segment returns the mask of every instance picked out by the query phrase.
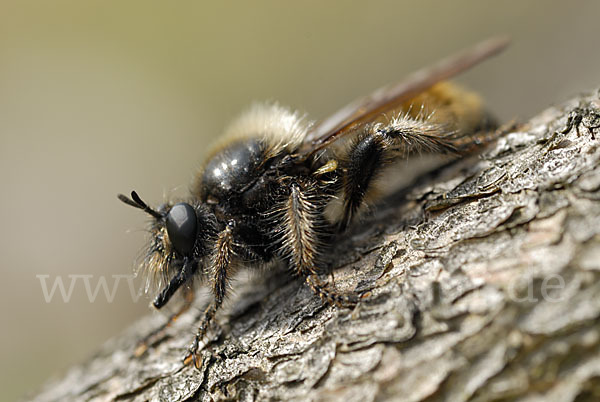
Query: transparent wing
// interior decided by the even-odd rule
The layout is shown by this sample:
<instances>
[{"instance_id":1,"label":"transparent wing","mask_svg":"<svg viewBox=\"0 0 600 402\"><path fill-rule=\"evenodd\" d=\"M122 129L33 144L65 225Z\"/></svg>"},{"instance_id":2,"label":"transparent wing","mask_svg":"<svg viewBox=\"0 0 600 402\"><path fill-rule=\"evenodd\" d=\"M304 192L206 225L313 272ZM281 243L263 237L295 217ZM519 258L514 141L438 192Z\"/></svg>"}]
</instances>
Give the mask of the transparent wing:
<instances>
[{"instance_id":1,"label":"transparent wing","mask_svg":"<svg viewBox=\"0 0 600 402\"><path fill-rule=\"evenodd\" d=\"M445 59L430 67L415 72L404 81L386 86L378 89L366 97L360 98L347 105L326 119L315 125L307 135L299 152L299 157L307 157L325 147L351 131L355 126L373 121L387 111L393 110L403 103L408 101L439 82L450 78L466 70L503 50L509 44L509 39L505 37L495 37L479 43L472 47Z\"/></svg>"}]
</instances>

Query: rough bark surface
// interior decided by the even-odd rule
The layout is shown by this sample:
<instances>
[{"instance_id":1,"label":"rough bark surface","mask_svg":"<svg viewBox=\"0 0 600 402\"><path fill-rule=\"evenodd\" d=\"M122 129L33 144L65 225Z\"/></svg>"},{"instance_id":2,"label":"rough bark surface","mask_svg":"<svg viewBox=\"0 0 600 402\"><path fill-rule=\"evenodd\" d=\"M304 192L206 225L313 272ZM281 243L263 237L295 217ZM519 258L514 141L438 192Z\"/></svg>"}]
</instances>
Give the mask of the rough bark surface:
<instances>
[{"instance_id":1,"label":"rough bark surface","mask_svg":"<svg viewBox=\"0 0 600 402\"><path fill-rule=\"evenodd\" d=\"M103 346L92 358L44 387L33 399L38 401L125 400L312 400L345 401L404 400L408 401L467 400L600 400L600 131L595 139L588 127L600 126L600 118L585 113L580 126L562 134L571 110L584 105L586 113L596 111L600 103L595 93L550 109L501 137L482 155L453 162L426 175L337 242L331 253L336 286L342 290L367 292L355 309L334 307L323 304L302 281L272 274L236 286L237 299L217 318L221 329L213 331L202 353L203 363L199 371L180 362L193 334L202 303L179 320L162 340L139 359L132 356L137 341L165 319L158 315L148 316Z\"/></svg>"}]
</instances>

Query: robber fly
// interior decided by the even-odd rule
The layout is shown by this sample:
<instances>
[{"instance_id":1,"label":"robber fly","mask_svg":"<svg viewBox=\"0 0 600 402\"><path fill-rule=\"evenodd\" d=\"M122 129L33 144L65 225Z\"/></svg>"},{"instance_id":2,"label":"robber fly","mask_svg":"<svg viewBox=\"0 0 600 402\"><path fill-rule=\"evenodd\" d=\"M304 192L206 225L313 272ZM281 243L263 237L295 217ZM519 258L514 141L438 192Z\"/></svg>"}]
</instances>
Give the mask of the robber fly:
<instances>
[{"instance_id":1,"label":"robber fly","mask_svg":"<svg viewBox=\"0 0 600 402\"><path fill-rule=\"evenodd\" d=\"M372 191L375 180L386 167L396 160L422 152L463 154L481 145L481 133L489 133L494 126L477 95L444 81L502 50L508 40L496 38L481 43L412 76L407 81L382 88L348 105L315 126L298 114L276 104L254 106L230 126L224 137L228 140L214 149L196 178L188 198L181 202L169 202L156 208L151 207L133 190L130 198L119 194L119 200L152 216L149 244L141 265L147 275L158 277L159 292L152 303L156 309L162 308L180 287L187 301L169 320L141 343L135 353L142 354L151 343L150 338L162 331L190 306L193 299L192 281L196 280L211 290L212 297L183 362L199 367L201 363L197 352L211 322L227 296L229 282L237 267L257 267L275 261L284 261L294 275L305 278L307 284L319 297L335 305L352 304L358 300L356 296L340 294L318 277L320 259L332 234L344 231L359 212ZM336 200L342 200L337 216L325 211Z\"/></svg>"}]
</instances>

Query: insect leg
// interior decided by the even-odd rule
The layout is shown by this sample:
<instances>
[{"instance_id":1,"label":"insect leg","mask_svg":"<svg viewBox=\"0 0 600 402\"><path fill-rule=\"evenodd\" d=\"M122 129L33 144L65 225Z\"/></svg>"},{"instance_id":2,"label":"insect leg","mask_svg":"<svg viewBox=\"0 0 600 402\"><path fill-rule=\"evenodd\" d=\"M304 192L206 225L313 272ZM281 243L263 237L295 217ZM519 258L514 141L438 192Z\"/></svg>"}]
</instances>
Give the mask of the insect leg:
<instances>
[{"instance_id":1,"label":"insect leg","mask_svg":"<svg viewBox=\"0 0 600 402\"><path fill-rule=\"evenodd\" d=\"M323 214L324 203L328 198L320 198L315 191L318 184L308 179L306 183L293 182L290 187L290 193L281 208L281 215L280 230L283 234L282 253L289 262L291 268L299 275L306 276L306 282L319 297L331 304L340 305L348 305L353 304L357 301L350 295L341 295L329 288L327 284L321 281L318 276L318 270L315 263L320 245L320 232L326 224Z\"/></svg>"},{"instance_id":2,"label":"insect leg","mask_svg":"<svg viewBox=\"0 0 600 402\"><path fill-rule=\"evenodd\" d=\"M398 159L420 151L443 153L453 151L453 146L449 136L443 126L430 123L425 119L417 119L407 116L400 116L393 119L387 124L376 124L366 126L364 131L351 145L342 163L343 181L343 215L339 223L339 231L344 230L363 204L365 199L372 187L373 182L384 167Z\"/></svg>"},{"instance_id":3,"label":"insect leg","mask_svg":"<svg viewBox=\"0 0 600 402\"><path fill-rule=\"evenodd\" d=\"M290 267L299 275L305 275L317 272L314 264L317 254L317 247L320 241L318 231L322 218L320 209L316 202L314 191L305 191L299 183L295 182L290 185L290 191L289 195L281 207L280 211L281 215L280 224L283 235L283 242L282 251L289 261ZM305 183L310 186L312 183Z\"/></svg>"},{"instance_id":4,"label":"insect leg","mask_svg":"<svg viewBox=\"0 0 600 402\"><path fill-rule=\"evenodd\" d=\"M226 294L231 267L231 263L234 253L234 239L233 230L236 222L230 221L225 228L218 235L210 258L211 270L212 291L214 298L208 306L201 321L194 339L189 348L188 352L184 358L184 364L188 364L193 361L194 365L199 368L201 364L197 354L200 342L205 336L209 326L223 302Z\"/></svg>"},{"instance_id":5,"label":"insect leg","mask_svg":"<svg viewBox=\"0 0 600 402\"><path fill-rule=\"evenodd\" d=\"M187 365L193 362L194 366L199 369L202 363L197 353L199 348L199 344L202 339L205 335L207 331L210 324L214 318L219 307L214 299L209 304L204 312L203 317L201 321L196 334L193 341L189 347L188 351L183 360L183 364Z\"/></svg>"},{"instance_id":6,"label":"insect leg","mask_svg":"<svg viewBox=\"0 0 600 402\"><path fill-rule=\"evenodd\" d=\"M358 302L358 298L356 295L346 294L341 294L337 291L333 289L326 283L320 280L317 274L308 274L306 277L306 282L313 292L323 300L332 305L340 306L354 306Z\"/></svg>"}]
</instances>

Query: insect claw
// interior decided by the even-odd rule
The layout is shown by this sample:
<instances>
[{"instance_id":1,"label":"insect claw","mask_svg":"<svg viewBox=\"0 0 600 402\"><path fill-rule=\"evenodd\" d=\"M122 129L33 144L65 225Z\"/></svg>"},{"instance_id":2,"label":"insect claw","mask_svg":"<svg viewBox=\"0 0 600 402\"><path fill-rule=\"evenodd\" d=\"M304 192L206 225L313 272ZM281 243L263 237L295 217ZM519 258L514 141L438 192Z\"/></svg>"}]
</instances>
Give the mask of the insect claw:
<instances>
[{"instance_id":1,"label":"insect claw","mask_svg":"<svg viewBox=\"0 0 600 402\"><path fill-rule=\"evenodd\" d=\"M183 360L183 364L187 366L191 363L192 363L195 368L199 370L200 369L202 364L202 360L197 351L194 351L190 350L185 356Z\"/></svg>"},{"instance_id":2,"label":"insect claw","mask_svg":"<svg viewBox=\"0 0 600 402\"><path fill-rule=\"evenodd\" d=\"M187 366L188 365L193 362L193 364L196 369L200 369L202 361L198 353L198 349L199 345L198 339L194 339L194 340L190 345L186 354L183 359L183 364Z\"/></svg>"},{"instance_id":3,"label":"insect claw","mask_svg":"<svg viewBox=\"0 0 600 402\"><path fill-rule=\"evenodd\" d=\"M183 364L187 366L187 364L188 366L194 357L194 354L190 352L189 352L184 356L183 360Z\"/></svg>"},{"instance_id":4,"label":"insect claw","mask_svg":"<svg viewBox=\"0 0 600 402\"><path fill-rule=\"evenodd\" d=\"M134 351L134 356L137 358L142 356L148 349L148 344L147 346L146 342L140 342L136 347Z\"/></svg>"}]
</instances>

